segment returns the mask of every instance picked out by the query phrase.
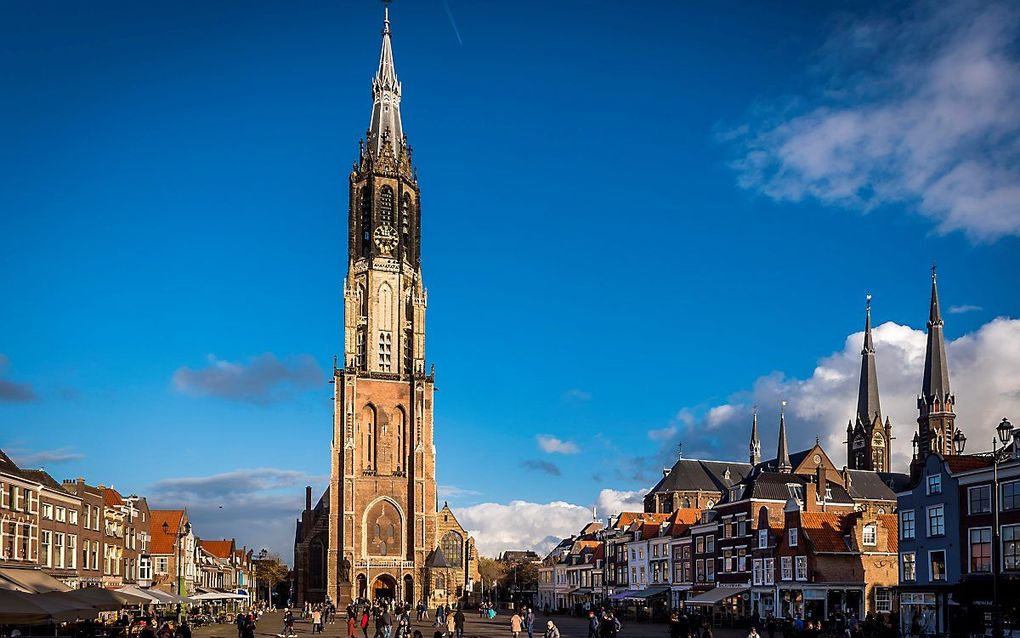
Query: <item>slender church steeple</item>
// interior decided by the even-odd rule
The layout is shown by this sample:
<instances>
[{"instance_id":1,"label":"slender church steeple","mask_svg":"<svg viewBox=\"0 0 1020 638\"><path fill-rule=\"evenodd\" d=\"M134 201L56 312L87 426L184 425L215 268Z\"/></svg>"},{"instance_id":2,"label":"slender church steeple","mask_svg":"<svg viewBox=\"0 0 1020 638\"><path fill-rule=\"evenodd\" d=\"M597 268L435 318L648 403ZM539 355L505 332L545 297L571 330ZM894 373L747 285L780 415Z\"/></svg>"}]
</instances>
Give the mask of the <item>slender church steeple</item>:
<instances>
[{"instance_id":1,"label":"slender church steeple","mask_svg":"<svg viewBox=\"0 0 1020 638\"><path fill-rule=\"evenodd\" d=\"M786 401L783 401L782 403L777 454L777 468L780 473L789 473L793 469L790 458L787 441L785 423L785 411Z\"/></svg>"},{"instance_id":2,"label":"slender church steeple","mask_svg":"<svg viewBox=\"0 0 1020 638\"><path fill-rule=\"evenodd\" d=\"M933 265L926 350L921 391L917 403L919 412L917 445L913 466L919 466L927 455L935 453L945 456L954 454L953 439L955 432L955 397L951 392L946 348L937 287L937 271Z\"/></svg>"},{"instance_id":3,"label":"slender church steeple","mask_svg":"<svg viewBox=\"0 0 1020 638\"><path fill-rule=\"evenodd\" d=\"M387 150L394 158L398 158L405 144L400 111L401 85L397 78L393 57L388 10L387 6L384 15L384 23L382 33L382 42L378 69L372 83L373 106L367 140L369 153L377 159L382 155L386 141L390 142L390 146Z\"/></svg>"},{"instance_id":4,"label":"slender church steeple","mask_svg":"<svg viewBox=\"0 0 1020 638\"><path fill-rule=\"evenodd\" d=\"M847 464L850 469L881 471L889 471L891 458L890 438L891 432L891 423L887 421L884 427L882 421L876 364L876 358L871 326L871 294L866 296L866 317L859 385L856 419L848 423L847 442Z\"/></svg>"},{"instance_id":5,"label":"slender church steeple","mask_svg":"<svg viewBox=\"0 0 1020 638\"><path fill-rule=\"evenodd\" d=\"M758 432L757 407L755 407L753 413L752 427L749 445L749 460L752 466L758 465L761 461L761 444Z\"/></svg>"}]
</instances>

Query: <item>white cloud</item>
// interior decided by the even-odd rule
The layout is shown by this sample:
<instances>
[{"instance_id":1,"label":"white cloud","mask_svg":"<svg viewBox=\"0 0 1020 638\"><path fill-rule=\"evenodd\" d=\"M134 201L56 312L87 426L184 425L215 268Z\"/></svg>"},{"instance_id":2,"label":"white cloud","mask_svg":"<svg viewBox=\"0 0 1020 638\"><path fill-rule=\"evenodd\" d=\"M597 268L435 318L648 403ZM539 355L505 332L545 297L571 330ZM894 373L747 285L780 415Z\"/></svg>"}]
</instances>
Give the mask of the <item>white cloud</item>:
<instances>
[{"instance_id":1,"label":"white cloud","mask_svg":"<svg viewBox=\"0 0 1020 638\"><path fill-rule=\"evenodd\" d=\"M603 518L625 512L638 512L643 511L643 497L649 490L635 490L627 491L604 488L599 493L596 503L598 517Z\"/></svg>"},{"instance_id":2,"label":"white cloud","mask_svg":"<svg viewBox=\"0 0 1020 638\"><path fill-rule=\"evenodd\" d=\"M896 19L862 19L833 34L815 71L826 80L815 95L804 95L754 110L746 124L723 136L737 145L739 159L734 162L740 186L759 191L778 201L817 200L825 204L866 211L888 204L906 204L934 221L939 232L963 231L975 242L1020 234L1020 64L1014 44L1020 21L1020 10L1015 3L952 0L941 3L916 3Z\"/></svg>"},{"instance_id":3,"label":"white cloud","mask_svg":"<svg viewBox=\"0 0 1020 638\"><path fill-rule=\"evenodd\" d=\"M264 404L286 399L293 390L318 387L323 381L323 372L310 355L298 355L282 361L270 352L249 359L248 363L237 363L219 359L213 355L208 356L208 367L197 369L182 367L174 372L173 381L175 388L182 393L195 396L209 396L260 404Z\"/></svg>"},{"instance_id":4,"label":"white cloud","mask_svg":"<svg viewBox=\"0 0 1020 638\"><path fill-rule=\"evenodd\" d=\"M451 485L437 485L437 493L440 498L455 498L469 496L477 496L481 494L481 492L474 490Z\"/></svg>"},{"instance_id":5,"label":"white cloud","mask_svg":"<svg viewBox=\"0 0 1020 638\"><path fill-rule=\"evenodd\" d=\"M56 463L60 463L84 458L84 455L64 446L56 449L44 450L8 449L9 455L15 463L24 468L31 468Z\"/></svg>"},{"instance_id":6,"label":"white cloud","mask_svg":"<svg viewBox=\"0 0 1020 638\"><path fill-rule=\"evenodd\" d=\"M545 452L549 453L568 454L576 454L580 452L578 445L571 441L564 441L551 435L537 435L536 440L540 449Z\"/></svg>"},{"instance_id":7,"label":"white cloud","mask_svg":"<svg viewBox=\"0 0 1020 638\"><path fill-rule=\"evenodd\" d=\"M759 378L752 388L734 393L726 403L712 409L676 434L700 454L717 458L743 458L750 425L752 404L760 405L759 422L765 459L774 456L780 400L788 400L787 423L791 449L804 449L818 436L837 466L845 462L845 433L847 422L855 414L863 333L849 334L841 350L821 358L808 379L789 378L779 371ZM969 438L968 451L979 451L990 447L995 427L1003 416L1020 423L1020 320L997 318L972 333L948 342L951 387L957 398L957 424ZM916 428L916 397L921 385L926 341L926 332L889 322L876 327L873 332L883 415L891 417L894 437L894 470L906 471L912 451L911 440ZM704 426L724 406L727 418L716 422L714 431ZM662 442L662 456L671 456L675 440Z\"/></svg>"},{"instance_id":8,"label":"white cloud","mask_svg":"<svg viewBox=\"0 0 1020 638\"><path fill-rule=\"evenodd\" d=\"M675 425L671 425L663 428L649 430L647 434L651 440L656 441L671 440L676 434L679 428Z\"/></svg>"},{"instance_id":9,"label":"white cloud","mask_svg":"<svg viewBox=\"0 0 1020 638\"><path fill-rule=\"evenodd\" d=\"M591 521L591 510L581 506L559 501L544 504L517 500L507 504L484 503L462 508L453 508L459 522L475 538L480 553L484 556L494 557L505 550L530 549L544 557L561 539L577 533L586 523Z\"/></svg>"},{"instance_id":10,"label":"white cloud","mask_svg":"<svg viewBox=\"0 0 1020 638\"><path fill-rule=\"evenodd\" d=\"M959 305L950 306L949 310L948 310L950 314L961 314L971 312L980 311L984 309L981 306L965 304Z\"/></svg>"}]
</instances>

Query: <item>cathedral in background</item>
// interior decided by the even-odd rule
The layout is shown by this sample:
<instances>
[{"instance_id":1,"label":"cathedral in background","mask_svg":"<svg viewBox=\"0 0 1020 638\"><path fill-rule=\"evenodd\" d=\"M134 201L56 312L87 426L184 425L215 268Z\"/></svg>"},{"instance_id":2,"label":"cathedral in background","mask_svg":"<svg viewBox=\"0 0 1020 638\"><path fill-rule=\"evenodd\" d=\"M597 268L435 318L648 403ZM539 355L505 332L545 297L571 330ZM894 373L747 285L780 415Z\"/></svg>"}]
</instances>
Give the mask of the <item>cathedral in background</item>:
<instances>
[{"instance_id":1,"label":"cathedral in background","mask_svg":"<svg viewBox=\"0 0 1020 638\"><path fill-rule=\"evenodd\" d=\"M334 365L334 410L330 485L313 508L311 488L307 488L305 509L297 525L294 557L297 604L330 600L342 607L355 598L454 603L479 593L476 546L446 505L437 513L436 455L433 426L434 373L425 365L425 314L428 296L422 280L420 241L420 192L400 115L401 86L395 73L387 9L378 70L372 84L373 103L369 128L349 177L348 270L344 283L344 365Z\"/></svg>"}]
</instances>

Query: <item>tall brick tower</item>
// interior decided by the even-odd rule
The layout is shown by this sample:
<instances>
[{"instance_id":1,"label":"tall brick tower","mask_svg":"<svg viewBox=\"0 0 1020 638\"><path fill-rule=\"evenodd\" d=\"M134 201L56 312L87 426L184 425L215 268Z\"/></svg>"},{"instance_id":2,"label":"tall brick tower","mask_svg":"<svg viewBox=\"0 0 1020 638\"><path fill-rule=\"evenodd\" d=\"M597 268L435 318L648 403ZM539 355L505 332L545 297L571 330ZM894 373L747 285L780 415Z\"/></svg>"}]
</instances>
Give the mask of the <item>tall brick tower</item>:
<instances>
[{"instance_id":1,"label":"tall brick tower","mask_svg":"<svg viewBox=\"0 0 1020 638\"><path fill-rule=\"evenodd\" d=\"M349 177L348 269L344 284L344 354L342 366L334 366L334 409L326 582L327 595L342 606L355 597L384 597L415 602L425 593L426 561L437 545L435 458L433 435L434 376L425 370L425 316L427 297L421 274L419 189L400 115L401 87L394 69L388 9L384 21L379 67L372 83L373 103L369 128Z\"/></svg>"}]
</instances>

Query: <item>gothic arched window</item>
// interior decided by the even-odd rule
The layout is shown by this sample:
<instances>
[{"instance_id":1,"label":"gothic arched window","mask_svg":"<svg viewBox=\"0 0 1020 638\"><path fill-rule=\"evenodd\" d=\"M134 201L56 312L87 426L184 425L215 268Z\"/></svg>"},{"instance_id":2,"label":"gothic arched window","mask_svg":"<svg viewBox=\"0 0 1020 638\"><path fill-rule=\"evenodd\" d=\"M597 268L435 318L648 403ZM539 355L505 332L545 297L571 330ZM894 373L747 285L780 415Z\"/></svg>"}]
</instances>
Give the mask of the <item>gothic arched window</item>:
<instances>
[{"instance_id":1,"label":"gothic arched window","mask_svg":"<svg viewBox=\"0 0 1020 638\"><path fill-rule=\"evenodd\" d=\"M370 556L378 556L397 555L400 551L402 521L399 511L390 501L381 500L370 508L366 515L366 521L368 525L368 542L367 551Z\"/></svg>"},{"instance_id":2,"label":"gothic arched window","mask_svg":"<svg viewBox=\"0 0 1020 638\"><path fill-rule=\"evenodd\" d=\"M394 204L394 197L392 188L389 186L383 186L380 191L379 204L379 216L380 224L386 224L392 226L393 222Z\"/></svg>"},{"instance_id":3,"label":"gothic arched window","mask_svg":"<svg viewBox=\"0 0 1020 638\"><path fill-rule=\"evenodd\" d=\"M377 444L377 424L375 408L370 404L365 406L362 412L361 425L365 435L366 451L365 455L366 469L374 469L376 461L375 448Z\"/></svg>"},{"instance_id":4,"label":"gothic arched window","mask_svg":"<svg viewBox=\"0 0 1020 638\"><path fill-rule=\"evenodd\" d=\"M452 566L458 566L462 564L463 560L463 538L455 531L451 530L444 535L440 545L447 561Z\"/></svg>"},{"instance_id":5,"label":"gothic arched window","mask_svg":"<svg viewBox=\"0 0 1020 638\"><path fill-rule=\"evenodd\" d=\"M690 508L691 506L691 500L688 496L683 499L683 507L686 508Z\"/></svg>"},{"instance_id":6,"label":"gothic arched window","mask_svg":"<svg viewBox=\"0 0 1020 638\"><path fill-rule=\"evenodd\" d=\"M410 241L411 215L411 196L405 192L401 199L401 206L400 227L401 237L405 250L408 249Z\"/></svg>"}]
</instances>

